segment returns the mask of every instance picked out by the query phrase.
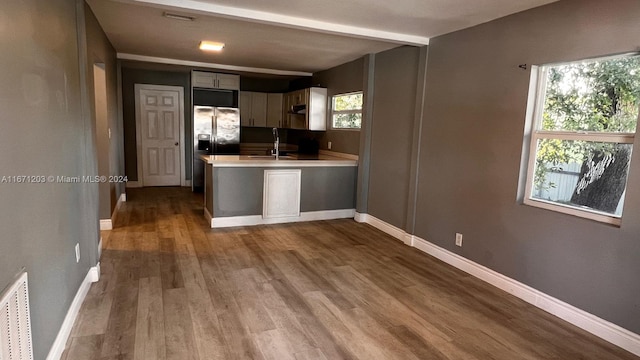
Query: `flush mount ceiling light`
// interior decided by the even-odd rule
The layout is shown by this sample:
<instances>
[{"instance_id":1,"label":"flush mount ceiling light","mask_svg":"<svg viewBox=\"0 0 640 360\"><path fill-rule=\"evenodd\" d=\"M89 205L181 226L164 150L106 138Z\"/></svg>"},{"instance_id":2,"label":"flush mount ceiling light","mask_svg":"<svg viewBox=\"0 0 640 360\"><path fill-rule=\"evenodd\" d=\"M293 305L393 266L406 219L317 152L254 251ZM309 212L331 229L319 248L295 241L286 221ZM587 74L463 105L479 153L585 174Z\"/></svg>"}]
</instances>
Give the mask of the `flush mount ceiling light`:
<instances>
[{"instance_id":1,"label":"flush mount ceiling light","mask_svg":"<svg viewBox=\"0 0 640 360\"><path fill-rule=\"evenodd\" d=\"M220 51L224 48L225 44L224 43L208 41L201 41L199 47L201 50L208 51Z\"/></svg>"},{"instance_id":2,"label":"flush mount ceiling light","mask_svg":"<svg viewBox=\"0 0 640 360\"><path fill-rule=\"evenodd\" d=\"M177 20L188 21L194 21L196 17L190 16L177 14L173 13L165 12L163 14L164 17Z\"/></svg>"}]
</instances>

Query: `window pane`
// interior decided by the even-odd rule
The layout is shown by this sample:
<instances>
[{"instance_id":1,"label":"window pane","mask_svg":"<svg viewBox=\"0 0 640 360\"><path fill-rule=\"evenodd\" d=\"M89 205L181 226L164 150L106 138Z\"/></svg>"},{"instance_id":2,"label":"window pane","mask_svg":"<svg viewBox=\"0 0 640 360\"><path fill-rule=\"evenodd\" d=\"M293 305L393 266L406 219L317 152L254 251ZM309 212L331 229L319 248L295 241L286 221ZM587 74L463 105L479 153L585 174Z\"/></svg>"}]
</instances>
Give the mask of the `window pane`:
<instances>
[{"instance_id":1,"label":"window pane","mask_svg":"<svg viewBox=\"0 0 640 360\"><path fill-rule=\"evenodd\" d=\"M363 97L363 93L357 93L353 94L334 96L333 101L333 110L336 111L353 110L357 110L362 109Z\"/></svg>"},{"instance_id":2,"label":"window pane","mask_svg":"<svg viewBox=\"0 0 640 360\"><path fill-rule=\"evenodd\" d=\"M550 130L613 132L635 132L638 115L640 92L640 56L621 57L580 62L548 67L547 72L546 87L541 129Z\"/></svg>"},{"instance_id":3,"label":"window pane","mask_svg":"<svg viewBox=\"0 0 640 360\"><path fill-rule=\"evenodd\" d=\"M361 127L362 113L354 113L350 114L333 114L333 128L359 129Z\"/></svg>"},{"instance_id":4,"label":"window pane","mask_svg":"<svg viewBox=\"0 0 640 360\"><path fill-rule=\"evenodd\" d=\"M623 144L567 140L549 139L538 140L535 171L531 198L549 201L578 208L595 210L617 216L622 214L623 195L625 190L632 149L632 144Z\"/></svg>"}]
</instances>

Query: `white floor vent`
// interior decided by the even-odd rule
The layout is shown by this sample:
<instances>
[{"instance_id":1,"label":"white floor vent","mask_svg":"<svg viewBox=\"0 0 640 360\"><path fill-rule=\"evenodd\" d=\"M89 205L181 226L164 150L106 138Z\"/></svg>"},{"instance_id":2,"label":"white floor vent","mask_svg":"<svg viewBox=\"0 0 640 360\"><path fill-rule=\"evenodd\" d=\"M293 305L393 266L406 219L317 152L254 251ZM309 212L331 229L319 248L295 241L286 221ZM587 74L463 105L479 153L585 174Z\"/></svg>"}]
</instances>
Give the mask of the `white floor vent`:
<instances>
[{"instance_id":1,"label":"white floor vent","mask_svg":"<svg viewBox=\"0 0 640 360\"><path fill-rule=\"evenodd\" d=\"M25 272L19 276L18 280L5 291L0 298L0 360L33 360L33 355L31 335L30 316L28 296L28 288L27 273Z\"/></svg>"}]
</instances>

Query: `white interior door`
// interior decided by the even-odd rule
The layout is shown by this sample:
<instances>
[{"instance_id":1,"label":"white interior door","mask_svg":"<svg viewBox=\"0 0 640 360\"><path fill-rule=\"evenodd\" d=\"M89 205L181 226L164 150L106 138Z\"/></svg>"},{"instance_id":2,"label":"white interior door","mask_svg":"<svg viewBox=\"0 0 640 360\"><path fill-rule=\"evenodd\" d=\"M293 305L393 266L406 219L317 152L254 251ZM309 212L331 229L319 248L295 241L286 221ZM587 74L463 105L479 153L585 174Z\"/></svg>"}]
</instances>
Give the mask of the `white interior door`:
<instances>
[{"instance_id":1,"label":"white interior door","mask_svg":"<svg viewBox=\"0 0 640 360\"><path fill-rule=\"evenodd\" d=\"M170 87L150 85L137 85L136 90L137 123L138 157L138 175L143 186L181 186L181 157L182 139L181 132L182 104L183 99L181 89L167 89Z\"/></svg>"}]
</instances>

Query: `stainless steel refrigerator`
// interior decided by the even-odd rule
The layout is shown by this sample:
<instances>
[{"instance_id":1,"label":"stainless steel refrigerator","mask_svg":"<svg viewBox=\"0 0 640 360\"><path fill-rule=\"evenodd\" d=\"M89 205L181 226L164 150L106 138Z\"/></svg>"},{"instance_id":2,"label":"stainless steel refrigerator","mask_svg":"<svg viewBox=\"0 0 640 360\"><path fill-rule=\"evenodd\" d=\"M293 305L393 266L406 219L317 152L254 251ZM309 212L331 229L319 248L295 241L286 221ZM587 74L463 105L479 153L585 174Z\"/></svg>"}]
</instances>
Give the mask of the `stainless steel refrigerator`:
<instances>
[{"instance_id":1,"label":"stainless steel refrigerator","mask_svg":"<svg viewBox=\"0 0 640 360\"><path fill-rule=\"evenodd\" d=\"M194 129L194 146L193 169L192 185L194 191L202 191L204 186L204 162L200 159L200 155L213 154L240 154L240 122L239 109L228 107L198 106L197 104L194 108L194 119L193 123Z\"/></svg>"}]
</instances>

